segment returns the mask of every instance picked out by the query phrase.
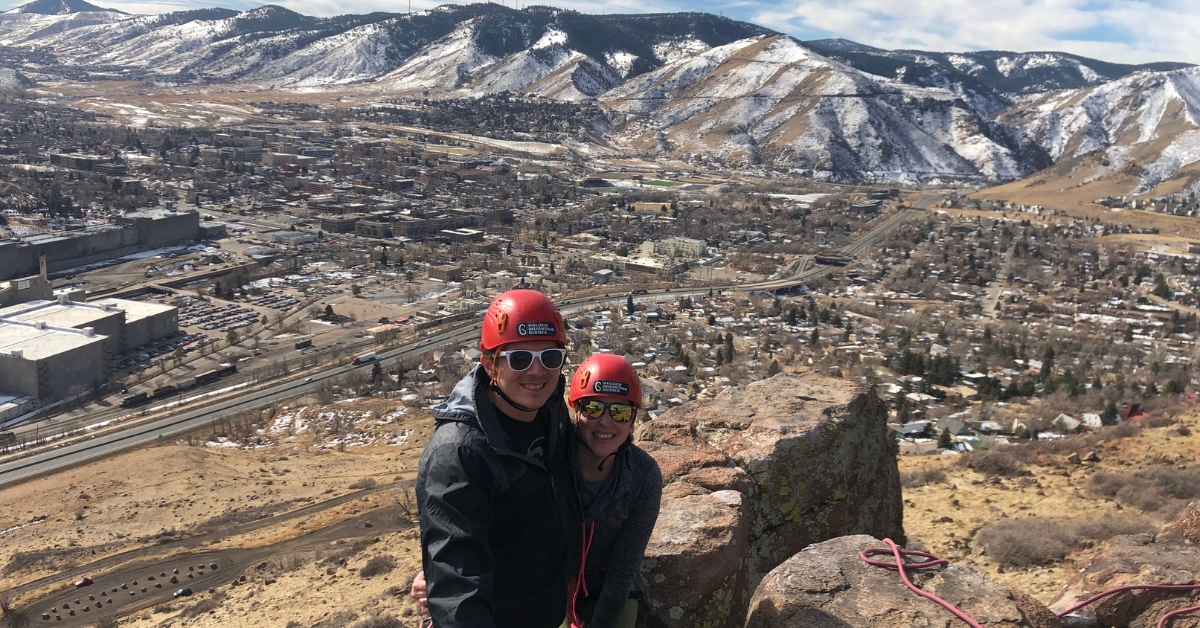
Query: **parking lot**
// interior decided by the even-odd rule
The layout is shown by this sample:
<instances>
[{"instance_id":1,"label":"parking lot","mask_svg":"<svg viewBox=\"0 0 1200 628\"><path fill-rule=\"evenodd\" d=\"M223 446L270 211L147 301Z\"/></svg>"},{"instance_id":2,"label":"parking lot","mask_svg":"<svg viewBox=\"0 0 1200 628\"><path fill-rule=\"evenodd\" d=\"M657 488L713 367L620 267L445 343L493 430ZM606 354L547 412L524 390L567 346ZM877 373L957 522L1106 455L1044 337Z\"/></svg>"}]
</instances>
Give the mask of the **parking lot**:
<instances>
[{"instance_id":1,"label":"parking lot","mask_svg":"<svg viewBox=\"0 0 1200 628\"><path fill-rule=\"evenodd\" d=\"M258 312L250 308L233 304L221 304L210 302L197 302L180 308L179 327L197 327L202 330L226 332L248 327L258 321L261 316Z\"/></svg>"},{"instance_id":2,"label":"parking lot","mask_svg":"<svg viewBox=\"0 0 1200 628\"><path fill-rule=\"evenodd\" d=\"M162 360L171 359L178 347L183 347L184 353L189 353L199 347L199 342L206 338L208 334L198 333L179 334L137 347L119 359L114 365L116 370L134 373L143 371L158 363Z\"/></svg>"}]
</instances>

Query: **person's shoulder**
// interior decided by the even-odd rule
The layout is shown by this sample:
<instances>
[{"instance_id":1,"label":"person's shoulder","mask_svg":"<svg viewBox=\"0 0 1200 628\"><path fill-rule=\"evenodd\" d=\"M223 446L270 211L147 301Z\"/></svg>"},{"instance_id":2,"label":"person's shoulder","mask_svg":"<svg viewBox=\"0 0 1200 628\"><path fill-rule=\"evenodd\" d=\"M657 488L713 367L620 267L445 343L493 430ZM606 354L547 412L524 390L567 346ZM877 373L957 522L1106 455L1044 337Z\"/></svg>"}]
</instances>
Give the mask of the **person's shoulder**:
<instances>
[{"instance_id":1,"label":"person's shoulder","mask_svg":"<svg viewBox=\"0 0 1200 628\"><path fill-rule=\"evenodd\" d=\"M446 422L438 425L428 443L423 458L442 455L449 452L486 454L489 448L485 436L477 426L469 422Z\"/></svg>"},{"instance_id":2,"label":"person's shoulder","mask_svg":"<svg viewBox=\"0 0 1200 628\"><path fill-rule=\"evenodd\" d=\"M628 447L629 465L639 474L643 475L647 481L654 481L660 483L662 478L658 463L649 453L632 443Z\"/></svg>"}]
</instances>

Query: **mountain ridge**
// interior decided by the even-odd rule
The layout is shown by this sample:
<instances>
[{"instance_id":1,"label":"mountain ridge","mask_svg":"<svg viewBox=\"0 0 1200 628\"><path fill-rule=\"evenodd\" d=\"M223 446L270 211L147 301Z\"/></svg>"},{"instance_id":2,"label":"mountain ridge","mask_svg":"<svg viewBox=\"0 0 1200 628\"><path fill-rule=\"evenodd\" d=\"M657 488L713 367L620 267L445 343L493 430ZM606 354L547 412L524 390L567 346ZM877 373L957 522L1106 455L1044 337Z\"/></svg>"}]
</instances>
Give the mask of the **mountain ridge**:
<instances>
[{"instance_id":1,"label":"mountain ridge","mask_svg":"<svg viewBox=\"0 0 1200 628\"><path fill-rule=\"evenodd\" d=\"M1192 80L1158 80L1176 71L1191 77L1188 63L1116 64L1063 53L887 51L844 39L802 41L763 27L701 12L595 15L540 5L517 10L500 4L445 5L413 13L376 13L314 18L274 4L243 11L214 8L145 16L116 13L79 0L38 0L20 8L92 7L67 13L9 12L0 17L0 39L13 50L36 49L60 64L12 65L38 80L58 76L139 79L188 86L235 84L239 89L332 90L362 98L476 98L501 94L599 105L606 114L604 136L645 155L666 154L698 164L743 166L832 180L949 181L1001 181L1018 179L1078 154L1061 148L1064 142L1112 154L1113 160L1148 141L1171 147L1139 183L1142 187L1170 178L1190 163L1194 121L1187 117L1156 134L1118 132L1104 121L1134 115L1120 108L1141 98L1173 103L1174 111L1200 111L1200 90L1191 90ZM1069 103L1088 102L1086 113Z\"/></svg>"},{"instance_id":2,"label":"mountain ridge","mask_svg":"<svg viewBox=\"0 0 1200 628\"><path fill-rule=\"evenodd\" d=\"M97 6L83 0L35 0L10 10L6 13L21 14L62 15L74 13L110 11L116 13L125 13L114 9L109 9Z\"/></svg>"}]
</instances>

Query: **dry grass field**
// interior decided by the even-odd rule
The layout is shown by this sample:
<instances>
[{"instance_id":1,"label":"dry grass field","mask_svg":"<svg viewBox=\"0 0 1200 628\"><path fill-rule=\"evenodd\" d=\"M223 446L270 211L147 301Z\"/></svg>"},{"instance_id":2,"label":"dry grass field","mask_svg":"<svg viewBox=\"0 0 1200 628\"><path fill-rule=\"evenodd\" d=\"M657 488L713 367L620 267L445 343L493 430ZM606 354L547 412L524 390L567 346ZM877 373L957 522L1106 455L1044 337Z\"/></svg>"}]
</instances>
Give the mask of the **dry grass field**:
<instances>
[{"instance_id":1,"label":"dry grass field","mask_svg":"<svg viewBox=\"0 0 1200 628\"><path fill-rule=\"evenodd\" d=\"M1115 534L1154 531L1169 520L1187 500L1173 496L1199 490L1196 461L1200 453L1200 412L1192 410L1161 427L1116 426L1095 435L1072 436L1062 440L1004 447L987 453L962 456L901 456L900 467L905 483L905 528L911 542L943 558L968 565L1005 584L1024 591L1049 604L1086 559L1091 545ZM1083 461L1091 451L1099 461ZM1072 453L1080 456L1079 464L1068 460Z\"/></svg>"}]
</instances>

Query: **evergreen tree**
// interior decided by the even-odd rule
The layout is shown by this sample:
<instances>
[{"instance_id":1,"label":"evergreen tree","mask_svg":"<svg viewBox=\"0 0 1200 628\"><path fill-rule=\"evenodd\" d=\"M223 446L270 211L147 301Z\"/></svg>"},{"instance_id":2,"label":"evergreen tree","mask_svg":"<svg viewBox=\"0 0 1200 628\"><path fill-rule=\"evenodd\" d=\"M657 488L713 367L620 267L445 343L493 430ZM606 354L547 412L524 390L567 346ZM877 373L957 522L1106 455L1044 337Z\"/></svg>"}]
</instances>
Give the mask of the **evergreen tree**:
<instances>
[{"instance_id":1,"label":"evergreen tree","mask_svg":"<svg viewBox=\"0 0 1200 628\"><path fill-rule=\"evenodd\" d=\"M1155 287L1151 293L1163 299L1169 299L1171 295L1171 292L1167 284L1165 277L1161 274L1156 276Z\"/></svg>"},{"instance_id":2,"label":"evergreen tree","mask_svg":"<svg viewBox=\"0 0 1200 628\"><path fill-rule=\"evenodd\" d=\"M781 372L781 368L777 360L773 360L770 365L768 371L768 376L773 376Z\"/></svg>"},{"instance_id":3,"label":"evergreen tree","mask_svg":"<svg viewBox=\"0 0 1200 628\"><path fill-rule=\"evenodd\" d=\"M938 447L941 449L951 449L953 446L951 435L948 429L943 429L938 440Z\"/></svg>"},{"instance_id":4,"label":"evergreen tree","mask_svg":"<svg viewBox=\"0 0 1200 628\"><path fill-rule=\"evenodd\" d=\"M1043 354L1041 371L1039 375L1039 381L1046 381L1050 379L1054 369L1055 352L1053 347L1047 346Z\"/></svg>"},{"instance_id":5,"label":"evergreen tree","mask_svg":"<svg viewBox=\"0 0 1200 628\"><path fill-rule=\"evenodd\" d=\"M814 327L814 328L810 336L809 344L813 346L816 346L818 342L820 337L818 328Z\"/></svg>"},{"instance_id":6,"label":"evergreen tree","mask_svg":"<svg viewBox=\"0 0 1200 628\"><path fill-rule=\"evenodd\" d=\"M1101 421L1102 425L1109 426L1115 425L1119 423L1119 415L1115 403L1110 400L1101 414Z\"/></svg>"}]
</instances>

